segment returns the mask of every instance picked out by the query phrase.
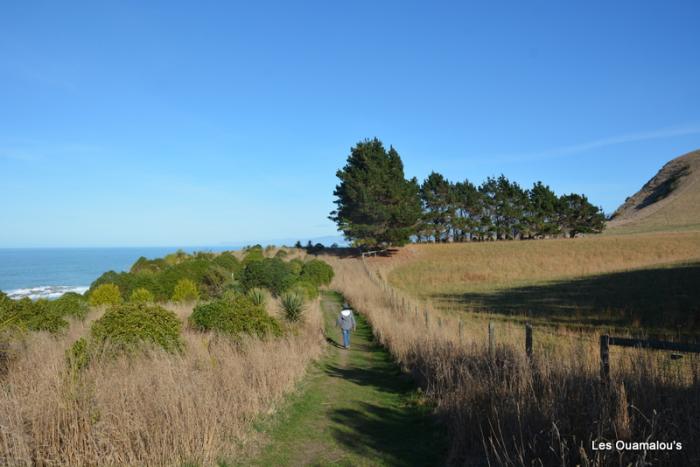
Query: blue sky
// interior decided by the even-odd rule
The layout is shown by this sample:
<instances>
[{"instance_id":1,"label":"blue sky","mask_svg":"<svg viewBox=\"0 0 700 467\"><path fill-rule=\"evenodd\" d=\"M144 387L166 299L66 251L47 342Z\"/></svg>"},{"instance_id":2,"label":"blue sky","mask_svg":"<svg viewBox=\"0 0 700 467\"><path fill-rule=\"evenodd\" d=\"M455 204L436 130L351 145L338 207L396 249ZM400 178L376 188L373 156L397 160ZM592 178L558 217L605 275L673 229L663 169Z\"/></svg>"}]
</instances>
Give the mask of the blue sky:
<instances>
[{"instance_id":1,"label":"blue sky","mask_svg":"<svg viewBox=\"0 0 700 467\"><path fill-rule=\"evenodd\" d=\"M5 1L0 4L0 200L3 210L0 247L42 246L201 245L334 235L336 227L326 218L332 206L336 172L357 140L375 136L396 147L404 160L407 175L423 179L434 169L454 180L466 178L477 182L501 172L526 186L541 178L558 192L583 192L609 212L635 191L669 159L700 147L700 11L699 2L582 2L265 2L57 2Z\"/></svg>"}]
</instances>

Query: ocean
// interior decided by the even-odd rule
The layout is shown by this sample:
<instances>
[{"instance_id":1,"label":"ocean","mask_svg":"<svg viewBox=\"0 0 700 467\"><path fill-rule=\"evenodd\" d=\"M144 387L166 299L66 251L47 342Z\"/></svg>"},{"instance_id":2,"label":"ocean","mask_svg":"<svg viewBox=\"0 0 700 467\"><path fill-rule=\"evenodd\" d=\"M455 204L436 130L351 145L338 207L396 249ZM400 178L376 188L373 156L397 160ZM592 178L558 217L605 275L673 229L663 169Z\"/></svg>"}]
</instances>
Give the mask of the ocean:
<instances>
[{"instance_id":1,"label":"ocean","mask_svg":"<svg viewBox=\"0 0 700 467\"><path fill-rule=\"evenodd\" d=\"M33 299L45 298L54 299L67 292L85 293L93 281L106 271L127 271L134 262L141 256L151 259L161 257L176 251L179 247L124 247L122 248L44 248L0 249L0 289L13 299L20 299L26 297ZM201 251L220 251L236 249L232 247L182 247L186 252Z\"/></svg>"}]
</instances>

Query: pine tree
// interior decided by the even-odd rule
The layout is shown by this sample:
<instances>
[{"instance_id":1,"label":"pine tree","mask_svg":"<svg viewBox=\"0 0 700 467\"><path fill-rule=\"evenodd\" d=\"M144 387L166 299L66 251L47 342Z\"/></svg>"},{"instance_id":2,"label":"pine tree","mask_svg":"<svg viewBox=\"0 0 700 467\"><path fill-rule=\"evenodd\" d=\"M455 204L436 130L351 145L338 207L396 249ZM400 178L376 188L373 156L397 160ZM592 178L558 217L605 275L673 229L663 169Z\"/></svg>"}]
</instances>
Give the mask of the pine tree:
<instances>
[{"instance_id":1,"label":"pine tree","mask_svg":"<svg viewBox=\"0 0 700 467\"><path fill-rule=\"evenodd\" d=\"M449 240L454 218L453 185L439 173L432 172L421 186L420 191L423 208L423 227L422 232L429 235L436 242L446 241Z\"/></svg>"},{"instance_id":2,"label":"pine tree","mask_svg":"<svg viewBox=\"0 0 700 467\"><path fill-rule=\"evenodd\" d=\"M598 233L603 230L605 223L605 217L601 208L595 206L590 203L585 195L573 194L561 196L559 201L560 223L564 231L568 232L568 236L573 237L581 233Z\"/></svg>"},{"instance_id":3,"label":"pine tree","mask_svg":"<svg viewBox=\"0 0 700 467\"><path fill-rule=\"evenodd\" d=\"M480 210L479 236L481 240L495 239L497 236L497 198L496 200L498 188L496 179L492 177L487 177L486 181L482 182L479 188L481 205Z\"/></svg>"},{"instance_id":4,"label":"pine tree","mask_svg":"<svg viewBox=\"0 0 700 467\"><path fill-rule=\"evenodd\" d=\"M559 234L560 230L558 211L559 203L559 199L549 187L538 180L528 192L529 202L530 216L529 220L531 233L536 236L542 237Z\"/></svg>"},{"instance_id":5,"label":"pine tree","mask_svg":"<svg viewBox=\"0 0 700 467\"><path fill-rule=\"evenodd\" d=\"M455 231L455 240L458 241L472 240L478 233L478 227L481 216L481 196L476 186L468 180L456 183L453 189L454 195L453 199L455 215L453 223L453 227Z\"/></svg>"},{"instance_id":6,"label":"pine tree","mask_svg":"<svg viewBox=\"0 0 700 467\"><path fill-rule=\"evenodd\" d=\"M421 214L421 207L417 179L405 180L402 161L397 151L392 146L387 152L379 139L363 140L352 148L345 167L336 173L340 181L334 192L337 208L329 217L355 246L388 246L405 244L416 231Z\"/></svg>"}]
</instances>

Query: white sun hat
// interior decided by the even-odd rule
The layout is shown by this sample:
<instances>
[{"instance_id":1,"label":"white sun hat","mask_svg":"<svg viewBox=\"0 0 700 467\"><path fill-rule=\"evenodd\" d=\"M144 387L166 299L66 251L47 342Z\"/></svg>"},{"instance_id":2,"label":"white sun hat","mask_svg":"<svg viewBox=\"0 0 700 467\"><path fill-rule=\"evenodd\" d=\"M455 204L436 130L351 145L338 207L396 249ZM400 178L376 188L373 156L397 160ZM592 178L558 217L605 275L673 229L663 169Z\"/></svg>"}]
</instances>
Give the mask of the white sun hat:
<instances>
[{"instance_id":1,"label":"white sun hat","mask_svg":"<svg viewBox=\"0 0 700 467\"><path fill-rule=\"evenodd\" d=\"M342 310L341 313L344 317L346 317L350 316L350 310L346 309L344 310Z\"/></svg>"}]
</instances>

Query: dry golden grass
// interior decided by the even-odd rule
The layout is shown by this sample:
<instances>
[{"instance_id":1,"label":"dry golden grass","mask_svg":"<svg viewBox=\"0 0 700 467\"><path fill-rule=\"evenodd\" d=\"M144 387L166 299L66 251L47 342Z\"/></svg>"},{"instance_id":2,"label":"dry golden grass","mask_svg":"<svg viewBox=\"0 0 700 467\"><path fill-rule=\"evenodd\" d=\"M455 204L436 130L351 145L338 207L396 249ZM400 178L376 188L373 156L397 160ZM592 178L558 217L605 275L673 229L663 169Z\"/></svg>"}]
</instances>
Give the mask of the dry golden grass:
<instances>
[{"instance_id":1,"label":"dry golden grass","mask_svg":"<svg viewBox=\"0 0 700 467\"><path fill-rule=\"evenodd\" d=\"M574 239L556 239L536 241L482 242L454 244L429 244L409 245L401 251L398 258L379 258L368 260L377 262L379 267L391 270L388 278L392 284L421 298L427 298L439 294L502 289L527 284L642 268L672 263L700 261L700 231L695 232L663 233L629 236L592 236Z\"/></svg>"},{"instance_id":2,"label":"dry golden grass","mask_svg":"<svg viewBox=\"0 0 700 467\"><path fill-rule=\"evenodd\" d=\"M526 315L542 324L546 322L578 326L636 327L641 333L652 328L662 333L697 332L700 328L700 289L694 286L700 279L700 231L687 232L644 234L617 236L592 236L584 238L528 241L409 245L388 258L369 258L369 263L394 285L419 300L430 300L443 310L499 313L516 317Z\"/></svg>"},{"instance_id":3,"label":"dry golden grass","mask_svg":"<svg viewBox=\"0 0 700 467\"><path fill-rule=\"evenodd\" d=\"M436 406L436 412L446 423L450 436L449 464L458 465L484 465L485 459L492 465L622 465L645 461L660 465L697 465L700 460L700 446L693 442L700 434L700 424L696 416L700 408L699 359L688 356L680 361L670 361L667 354L613 348L611 355L611 381L609 386L601 383L599 375L598 342L595 336L571 332L553 333L536 327L534 335L534 356L530 362L524 353L524 328L511 322L499 322L496 327L497 345L494 359L489 352L485 322L442 312L414 299L382 282L380 273L370 265L368 273L359 259L328 259L337 271L333 286L344 294L351 304L369 319L377 338L422 385ZM628 452L624 453L593 451L590 442L615 439L634 440L680 441L684 451Z\"/></svg>"},{"instance_id":4,"label":"dry golden grass","mask_svg":"<svg viewBox=\"0 0 700 467\"><path fill-rule=\"evenodd\" d=\"M184 463L211 465L221 459L233 459L247 448L251 422L257 415L270 411L286 392L290 390L303 374L309 362L319 356L323 346L319 306L317 301L307 312L305 323L282 339L263 341L250 338L237 343L229 339L185 329L183 337L187 348L181 355L172 355L154 348L137 358L113 360L97 360L76 376L66 369L65 351L77 338L89 331L88 323L73 323L65 335L57 338L43 333L33 333L23 340L13 342L8 371L0 380L0 465L180 465ZM182 319L191 313L191 306L172 306Z\"/></svg>"}]
</instances>

